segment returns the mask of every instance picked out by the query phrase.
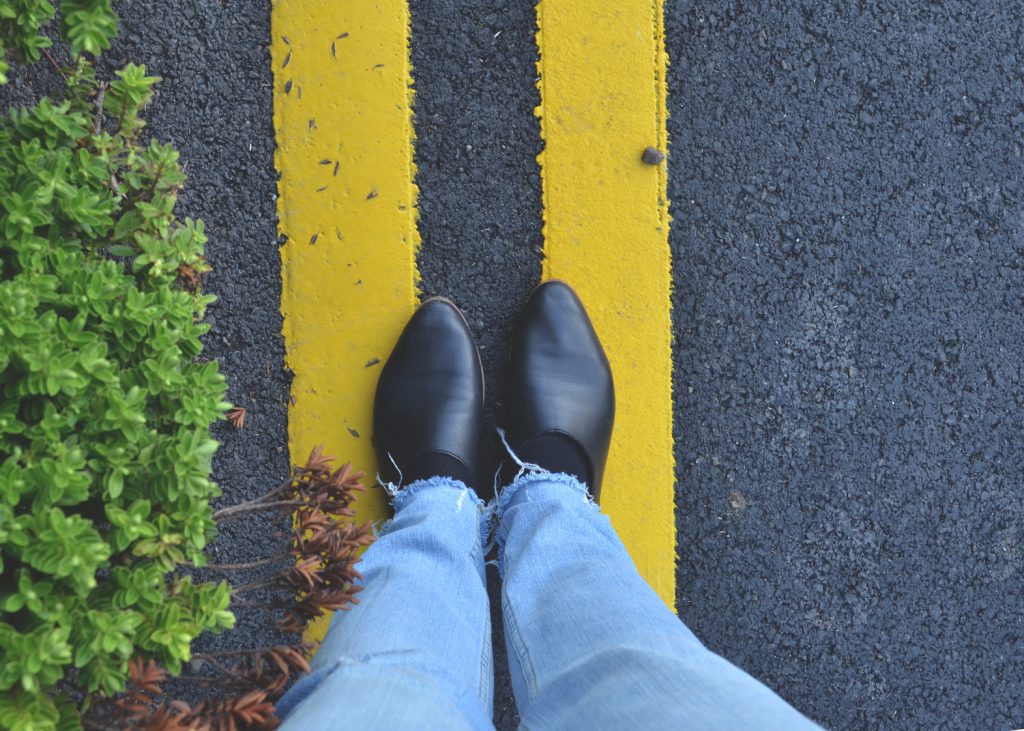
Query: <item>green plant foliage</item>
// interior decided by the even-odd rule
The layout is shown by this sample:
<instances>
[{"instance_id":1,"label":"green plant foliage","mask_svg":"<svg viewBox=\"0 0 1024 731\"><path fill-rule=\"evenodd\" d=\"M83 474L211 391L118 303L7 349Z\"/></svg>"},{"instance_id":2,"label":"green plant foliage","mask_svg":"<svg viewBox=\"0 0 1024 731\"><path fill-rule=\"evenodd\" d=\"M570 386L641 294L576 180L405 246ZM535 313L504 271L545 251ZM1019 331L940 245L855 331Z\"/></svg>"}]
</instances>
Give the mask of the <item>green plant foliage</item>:
<instances>
[{"instance_id":1,"label":"green plant foliage","mask_svg":"<svg viewBox=\"0 0 1024 731\"><path fill-rule=\"evenodd\" d=\"M150 100L155 80L140 66L128 66L109 84L98 83L91 66L81 60L69 81L66 99L12 112L0 125L0 728L74 728L75 712L51 699L58 680L88 693L111 694L123 689L131 657L155 658L174 673L190 658L190 643L200 633L232 626L227 583L198 585L172 572L178 564L203 564L203 549L215 531L209 501L219 492L209 478L215 445L208 426L227 411L224 382L216 363L200 361L203 311L213 298L193 291L197 273L205 271L203 223L174 217L176 198L184 180L174 148L156 143L140 146L141 111ZM98 49L112 26L81 21L81 31L68 34L85 50ZM79 13L104 15L110 4L78 0L63 3L66 25ZM26 0L0 0L0 17L12 8L32 5Z\"/></svg>"},{"instance_id":2,"label":"green plant foliage","mask_svg":"<svg viewBox=\"0 0 1024 731\"><path fill-rule=\"evenodd\" d=\"M39 59L43 49L50 47L53 41L40 33L41 27L55 16L55 8L50 0L0 0L0 84L6 83L9 66L4 59L10 55L22 62L33 62ZM84 52L96 55L108 48L117 31L117 18L111 6L110 0L60 0L61 34L75 57Z\"/></svg>"},{"instance_id":3,"label":"green plant foliage","mask_svg":"<svg viewBox=\"0 0 1024 731\"><path fill-rule=\"evenodd\" d=\"M61 0L62 35L69 45L72 53L76 55L82 52L86 52L96 55L109 48L111 40L117 35L117 18L111 6L110 0Z\"/></svg>"}]
</instances>

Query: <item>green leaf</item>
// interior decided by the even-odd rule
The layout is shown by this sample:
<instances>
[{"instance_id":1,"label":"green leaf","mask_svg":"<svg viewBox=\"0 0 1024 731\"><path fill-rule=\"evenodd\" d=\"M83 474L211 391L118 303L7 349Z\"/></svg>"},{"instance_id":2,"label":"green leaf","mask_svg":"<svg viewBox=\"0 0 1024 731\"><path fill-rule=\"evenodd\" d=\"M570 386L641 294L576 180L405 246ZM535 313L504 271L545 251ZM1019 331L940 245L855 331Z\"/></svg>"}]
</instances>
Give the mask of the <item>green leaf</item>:
<instances>
[{"instance_id":1,"label":"green leaf","mask_svg":"<svg viewBox=\"0 0 1024 731\"><path fill-rule=\"evenodd\" d=\"M106 250L110 255L126 257L134 255L136 251L134 247L126 245L110 245Z\"/></svg>"},{"instance_id":2,"label":"green leaf","mask_svg":"<svg viewBox=\"0 0 1024 731\"><path fill-rule=\"evenodd\" d=\"M56 727L57 731L83 731L82 719L75 705L70 701L63 699L55 699L59 714L59 718Z\"/></svg>"},{"instance_id":3,"label":"green leaf","mask_svg":"<svg viewBox=\"0 0 1024 731\"><path fill-rule=\"evenodd\" d=\"M55 577L68 579L77 593L82 594L96 587L95 573L106 561L110 554L110 548L88 521L78 515L65 516L58 508L52 508L47 512L37 514L35 524L35 535L22 553L22 559L32 567Z\"/></svg>"},{"instance_id":4,"label":"green leaf","mask_svg":"<svg viewBox=\"0 0 1024 731\"><path fill-rule=\"evenodd\" d=\"M109 0L61 0L62 33L69 44L74 55L86 52L97 55L110 47L110 43L117 33L117 18L112 9Z\"/></svg>"},{"instance_id":5,"label":"green leaf","mask_svg":"<svg viewBox=\"0 0 1024 731\"><path fill-rule=\"evenodd\" d=\"M32 693L21 691L14 691L6 693L0 693L0 728L7 729L11 731L49 731L56 728L61 715L53 701L40 692Z\"/></svg>"}]
</instances>

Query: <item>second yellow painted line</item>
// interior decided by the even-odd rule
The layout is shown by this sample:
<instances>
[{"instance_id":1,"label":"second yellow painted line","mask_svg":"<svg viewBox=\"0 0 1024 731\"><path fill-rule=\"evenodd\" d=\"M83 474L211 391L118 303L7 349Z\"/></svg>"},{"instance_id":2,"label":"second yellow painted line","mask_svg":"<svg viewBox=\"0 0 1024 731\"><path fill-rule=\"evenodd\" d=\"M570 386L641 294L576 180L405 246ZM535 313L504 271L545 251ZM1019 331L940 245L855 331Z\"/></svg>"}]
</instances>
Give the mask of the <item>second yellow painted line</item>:
<instances>
[{"instance_id":1,"label":"second yellow painted line","mask_svg":"<svg viewBox=\"0 0 1024 731\"><path fill-rule=\"evenodd\" d=\"M641 573L669 606L675 606L675 567L674 466L672 424L671 275L667 175L664 165L649 166L640 159L647 146L667 152L666 76L668 61L664 48L662 3L648 0L593 2L586 0L542 0L537 7L541 104L539 108L544 149L541 155L544 213L544 276L565 279L578 289L611 361L617 396L616 422L602 494L602 504Z\"/></svg>"}]
</instances>

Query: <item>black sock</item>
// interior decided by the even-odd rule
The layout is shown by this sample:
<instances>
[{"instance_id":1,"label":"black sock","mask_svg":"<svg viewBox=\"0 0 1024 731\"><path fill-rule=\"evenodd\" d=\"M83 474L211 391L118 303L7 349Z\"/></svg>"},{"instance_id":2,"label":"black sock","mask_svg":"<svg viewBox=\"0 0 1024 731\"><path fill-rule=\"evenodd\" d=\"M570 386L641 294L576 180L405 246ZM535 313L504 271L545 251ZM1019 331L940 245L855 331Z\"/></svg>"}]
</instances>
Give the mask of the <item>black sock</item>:
<instances>
[{"instance_id":1,"label":"black sock","mask_svg":"<svg viewBox=\"0 0 1024 731\"><path fill-rule=\"evenodd\" d=\"M517 452L517 456L524 462L533 463L551 472L560 472L570 474L582 483L591 486L592 478L585 453L576 441L564 434L547 432L537 435L527 440Z\"/></svg>"},{"instance_id":2,"label":"black sock","mask_svg":"<svg viewBox=\"0 0 1024 731\"><path fill-rule=\"evenodd\" d=\"M407 485L415 481L440 476L453 478L461 481L468 486L472 486L472 478L467 469L460 460L443 453L430 452L421 455L415 459L409 467L402 474L403 485Z\"/></svg>"}]
</instances>

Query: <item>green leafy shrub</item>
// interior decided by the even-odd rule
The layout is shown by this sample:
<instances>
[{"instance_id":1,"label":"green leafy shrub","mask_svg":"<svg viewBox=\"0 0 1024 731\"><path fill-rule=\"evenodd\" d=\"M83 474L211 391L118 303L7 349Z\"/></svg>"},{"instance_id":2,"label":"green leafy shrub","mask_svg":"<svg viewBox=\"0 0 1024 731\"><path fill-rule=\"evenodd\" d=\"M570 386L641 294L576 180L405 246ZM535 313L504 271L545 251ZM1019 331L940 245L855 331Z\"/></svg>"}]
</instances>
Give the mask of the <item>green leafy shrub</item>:
<instances>
[{"instance_id":1,"label":"green leafy shrub","mask_svg":"<svg viewBox=\"0 0 1024 731\"><path fill-rule=\"evenodd\" d=\"M40 33L40 28L55 16L55 9L50 0L0 0L0 84L7 82L6 72L10 69L4 58L12 54L17 60L33 62L38 60L43 50L51 46L53 40ZM62 35L67 42L73 55L87 52L95 55L108 48L117 31L117 18L111 7L110 0L61 0Z\"/></svg>"},{"instance_id":2,"label":"green leafy shrub","mask_svg":"<svg viewBox=\"0 0 1024 731\"><path fill-rule=\"evenodd\" d=\"M131 658L154 658L174 674L190 656L190 643L200 633L232 626L228 583L197 585L172 570L181 564L203 565L203 549L215 531L209 500L220 493L209 477L215 445L208 427L227 410L224 381L215 362L200 362L203 310L213 298L197 293L198 274L205 271L203 223L175 218L174 207L184 179L174 148L154 142L140 147L141 111L150 100L155 79L139 66L127 66L111 84L98 82L91 65L81 60L69 78L66 98L15 111L0 123L0 729L78 728L80 704L64 699L63 689L89 700L123 690ZM100 50L116 25L107 21L108 1L64 0L62 10L73 50ZM0 31L21 27L10 46L29 58L44 45L30 39L48 4L30 0L0 0Z\"/></svg>"}]
</instances>

